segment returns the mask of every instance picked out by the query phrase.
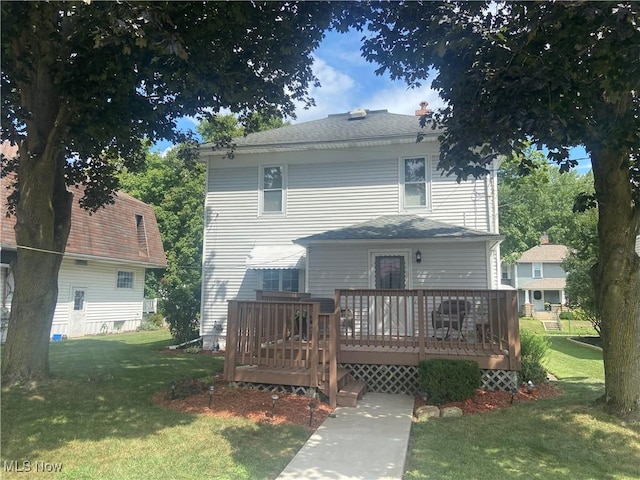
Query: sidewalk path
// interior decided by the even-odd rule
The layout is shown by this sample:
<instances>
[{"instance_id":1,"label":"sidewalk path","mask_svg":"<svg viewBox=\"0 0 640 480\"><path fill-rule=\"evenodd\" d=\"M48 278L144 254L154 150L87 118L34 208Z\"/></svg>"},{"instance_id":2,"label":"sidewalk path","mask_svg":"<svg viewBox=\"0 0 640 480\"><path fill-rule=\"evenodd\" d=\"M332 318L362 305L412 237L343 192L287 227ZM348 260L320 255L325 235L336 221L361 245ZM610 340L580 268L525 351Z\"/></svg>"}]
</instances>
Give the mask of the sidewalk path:
<instances>
[{"instance_id":1,"label":"sidewalk path","mask_svg":"<svg viewBox=\"0 0 640 480\"><path fill-rule=\"evenodd\" d=\"M340 407L335 410L335 418L327 418L295 456L280 475L278 480L318 480L322 479L339 480L398 480L402 478L412 420L414 400L412 396L375 393L367 393L358 403L356 408Z\"/></svg>"}]
</instances>

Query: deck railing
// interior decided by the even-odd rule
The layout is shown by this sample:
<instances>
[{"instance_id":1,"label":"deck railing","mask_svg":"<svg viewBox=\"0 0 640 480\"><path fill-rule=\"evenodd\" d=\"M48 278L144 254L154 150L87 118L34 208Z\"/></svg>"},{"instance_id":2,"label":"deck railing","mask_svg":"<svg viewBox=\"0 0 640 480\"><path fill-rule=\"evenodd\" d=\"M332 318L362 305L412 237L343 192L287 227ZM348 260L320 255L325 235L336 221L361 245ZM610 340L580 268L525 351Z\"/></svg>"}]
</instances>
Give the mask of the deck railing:
<instances>
[{"instance_id":1,"label":"deck railing","mask_svg":"<svg viewBox=\"0 0 640 480\"><path fill-rule=\"evenodd\" d=\"M482 350L507 353L512 361L512 367L516 369L519 356L519 342L516 292L507 290L422 290L336 289L336 305L342 313L340 325L341 346L402 347L417 348L422 359L428 350L449 349Z\"/></svg>"},{"instance_id":2,"label":"deck railing","mask_svg":"<svg viewBox=\"0 0 640 480\"><path fill-rule=\"evenodd\" d=\"M327 384L330 378L335 378L337 370L338 323L335 314L320 314L320 303L300 300L298 301L229 301L228 333L224 372L224 378L233 382L236 365L305 370L309 371L309 387L314 388Z\"/></svg>"}]
</instances>

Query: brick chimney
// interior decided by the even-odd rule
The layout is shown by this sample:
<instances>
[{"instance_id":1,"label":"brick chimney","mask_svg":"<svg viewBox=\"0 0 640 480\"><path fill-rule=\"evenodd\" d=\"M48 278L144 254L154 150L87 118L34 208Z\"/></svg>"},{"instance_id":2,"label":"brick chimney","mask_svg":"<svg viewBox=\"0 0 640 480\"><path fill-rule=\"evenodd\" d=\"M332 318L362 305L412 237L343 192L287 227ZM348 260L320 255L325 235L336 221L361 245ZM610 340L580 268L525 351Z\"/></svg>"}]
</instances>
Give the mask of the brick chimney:
<instances>
[{"instance_id":1,"label":"brick chimney","mask_svg":"<svg viewBox=\"0 0 640 480\"><path fill-rule=\"evenodd\" d=\"M420 104L421 109L415 111L415 116L420 116L427 115L432 113L432 110L428 109L428 102L423 100Z\"/></svg>"},{"instance_id":2,"label":"brick chimney","mask_svg":"<svg viewBox=\"0 0 640 480\"><path fill-rule=\"evenodd\" d=\"M543 233L541 236L540 241L540 245L545 245L549 244L549 237L547 233Z\"/></svg>"}]
</instances>

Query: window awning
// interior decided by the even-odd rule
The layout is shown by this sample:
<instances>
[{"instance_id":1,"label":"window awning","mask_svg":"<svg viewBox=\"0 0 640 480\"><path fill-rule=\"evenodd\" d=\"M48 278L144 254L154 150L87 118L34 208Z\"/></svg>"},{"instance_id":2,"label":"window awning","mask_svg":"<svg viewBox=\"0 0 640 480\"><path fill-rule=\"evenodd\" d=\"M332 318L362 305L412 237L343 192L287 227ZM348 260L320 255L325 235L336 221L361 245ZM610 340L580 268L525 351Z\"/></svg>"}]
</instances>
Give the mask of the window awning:
<instances>
[{"instance_id":1,"label":"window awning","mask_svg":"<svg viewBox=\"0 0 640 480\"><path fill-rule=\"evenodd\" d=\"M291 244L289 245L267 246L257 246L253 248L246 260L246 267L249 269L300 269L305 267L305 257L306 249L298 245Z\"/></svg>"}]
</instances>

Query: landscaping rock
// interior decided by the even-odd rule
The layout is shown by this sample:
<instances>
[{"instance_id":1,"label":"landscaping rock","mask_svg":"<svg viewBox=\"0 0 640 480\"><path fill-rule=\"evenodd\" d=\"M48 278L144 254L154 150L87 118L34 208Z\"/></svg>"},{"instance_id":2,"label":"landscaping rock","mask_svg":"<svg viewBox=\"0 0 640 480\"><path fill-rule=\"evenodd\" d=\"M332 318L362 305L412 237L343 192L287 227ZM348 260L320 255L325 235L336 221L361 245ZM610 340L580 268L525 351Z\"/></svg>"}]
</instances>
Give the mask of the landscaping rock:
<instances>
[{"instance_id":1,"label":"landscaping rock","mask_svg":"<svg viewBox=\"0 0 640 480\"><path fill-rule=\"evenodd\" d=\"M419 407L415 411L415 416L417 420L425 420L431 418L436 418L440 416L440 409L436 406L428 405L424 405Z\"/></svg>"},{"instance_id":2,"label":"landscaping rock","mask_svg":"<svg viewBox=\"0 0 640 480\"><path fill-rule=\"evenodd\" d=\"M463 414L462 410L458 407L445 407L440 410L440 416L444 418L445 417L459 417L463 416Z\"/></svg>"}]
</instances>

